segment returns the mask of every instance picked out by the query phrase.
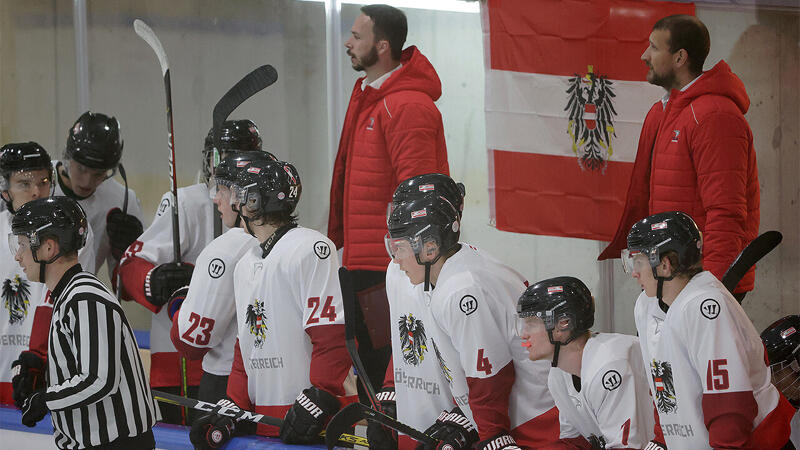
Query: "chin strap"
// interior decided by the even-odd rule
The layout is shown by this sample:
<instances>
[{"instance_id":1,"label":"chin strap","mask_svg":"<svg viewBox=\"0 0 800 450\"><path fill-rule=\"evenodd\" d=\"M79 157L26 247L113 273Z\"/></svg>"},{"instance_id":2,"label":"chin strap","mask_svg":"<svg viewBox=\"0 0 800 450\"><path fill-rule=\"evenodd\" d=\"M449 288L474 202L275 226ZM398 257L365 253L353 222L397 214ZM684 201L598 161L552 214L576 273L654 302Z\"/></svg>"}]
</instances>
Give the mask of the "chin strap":
<instances>
[{"instance_id":1,"label":"chin strap","mask_svg":"<svg viewBox=\"0 0 800 450\"><path fill-rule=\"evenodd\" d=\"M554 346L555 346L553 359L551 363L552 368L553 367L557 367L561 344L560 342L553 342ZM552 337L551 338L551 343L552 341ZM550 333L551 335L552 336L552 333Z\"/></svg>"},{"instance_id":2,"label":"chin strap","mask_svg":"<svg viewBox=\"0 0 800 450\"><path fill-rule=\"evenodd\" d=\"M425 269L424 288L424 292L426 292L430 291L430 273L431 263L425 263L424 265Z\"/></svg>"}]
</instances>

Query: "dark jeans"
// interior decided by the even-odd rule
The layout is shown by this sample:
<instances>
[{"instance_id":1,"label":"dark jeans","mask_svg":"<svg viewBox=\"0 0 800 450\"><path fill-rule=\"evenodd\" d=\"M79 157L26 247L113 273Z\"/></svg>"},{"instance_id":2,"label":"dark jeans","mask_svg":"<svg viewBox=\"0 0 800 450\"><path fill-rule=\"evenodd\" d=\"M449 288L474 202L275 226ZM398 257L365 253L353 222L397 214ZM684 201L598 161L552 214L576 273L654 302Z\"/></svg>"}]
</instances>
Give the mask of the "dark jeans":
<instances>
[{"instance_id":1,"label":"dark jeans","mask_svg":"<svg viewBox=\"0 0 800 450\"><path fill-rule=\"evenodd\" d=\"M356 313L357 322L356 333L356 338L358 342L358 352L365 369L367 378L377 393L381 389L385 375L391 356L391 345L385 345L378 348L374 348L360 303ZM355 291L357 296L359 292L385 283L385 272L378 271L355 270L351 272ZM359 398L362 403L369 404L369 399L360 383L358 386ZM382 325L370 324L379 327L390 327L390 322Z\"/></svg>"}]
</instances>

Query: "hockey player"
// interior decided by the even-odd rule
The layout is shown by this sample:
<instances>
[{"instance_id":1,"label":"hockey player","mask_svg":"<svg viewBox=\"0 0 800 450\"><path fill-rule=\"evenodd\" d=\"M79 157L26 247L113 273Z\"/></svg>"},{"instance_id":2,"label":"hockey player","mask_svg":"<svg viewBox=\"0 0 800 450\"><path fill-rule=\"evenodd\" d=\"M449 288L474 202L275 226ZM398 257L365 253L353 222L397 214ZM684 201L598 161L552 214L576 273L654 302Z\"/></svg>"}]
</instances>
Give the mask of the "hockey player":
<instances>
[{"instance_id":1,"label":"hockey player","mask_svg":"<svg viewBox=\"0 0 800 450\"><path fill-rule=\"evenodd\" d=\"M96 259L92 266L83 266L84 270L97 272L106 263L109 275L113 280L113 273L120 258L129 245L143 232L141 205L134 191L125 187L112 178L120 165L123 149L123 141L120 134L120 125L116 118L88 111L81 115L69 130L64 155L64 161L55 163L57 182L54 195L66 195L78 201L85 210L94 235L92 250ZM125 214L121 209L125 202L126 191L128 208Z\"/></svg>"},{"instance_id":2,"label":"hockey player","mask_svg":"<svg viewBox=\"0 0 800 450\"><path fill-rule=\"evenodd\" d=\"M286 443L307 444L320 442L319 433L323 430L328 419L340 409L342 397L349 394L352 401L355 393L350 360L345 348L341 291L338 279L338 257L330 240L319 232L298 226L293 213L301 194L302 186L296 169L290 163L254 161L237 178L232 197L247 229L261 244L243 255L234 272L234 287L237 311L238 338L227 393L238 407L274 417L285 417L281 429L259 426L259 434L278 436ZM207 416L194 422L191 435L194 445L216 448L229 438L231 430L237 431L231 419ZM347 382L351 390L344 389Z\"/></svg>"},{"instance_id":3,"label":"hockey player","mask_svg":"<svg viewBox=\"0 0 800 450\"><path fill-rule=\"evenodd\" d=\"M31 200L48 197L52 191L52 169L51 158L44 148L34 142L6 144L0 150L0 191L6 208L0 212L0 245L0 281L2 285L2 315L0 319L0 333L3 337L3 350L0 354L0 403L12 403L12 396L20 407L25 397L44 383L43 370L47 353L47 337L52 309L44 284L32 281L25 275L14 259L15 255L11 251L8 238L11 233L11 225L14 212ZM80 254L81 262L93 267L94 257L90 249L83 249Z\"/></svg>"},{"instance_id":4,"label":"hockey player","mask_svg":"<svg viewBox=\"0 0 800 450\"><path fill-rule=\"evenodd\" d=\"M463 377L468 389L468 405L482 441L476 443L479 449L516 448L515 436L520 446L537 447L558 439L558 420L553 401L546 389L547 364L530 362L515 331L515 300L527 285L525 279L515 271L469 246L459 244L459 214L455 207L443 197L432 196L406 202L395 206L388 220L387 246L394 261L415 286L424 282L424 289L431 289L430 310L435 323L431 335L440 353L437 357L446 379ZM447 417L443 417L427 430L432 434L455 432ZM456 440L445 443L455 448L466 448L467 443Z\"/></svg>"},{"instance_id":5,"label":"hockey player","mask_svg":"<svg viewBox=\"0 0 800 450\"><path fill-rule=\"evenodd\" d=\"M646 446L652 437L654 422L648 390L647 376L642 361L638 338L631 336L612 333L593 333L589 331L594 322L594 300L588 288L578 278L563 276L541 281L527 288L517 302L518 329L532 361L544 360L552 362L548 380L548 387L558 409L561 432L559 441L547 449L602 449L621 448L640 449Z\"/></svg>"},{"instance_id":6,"label":"hockey player","mask_svg":"<svg viewBox=\"0 0 800 450\"><path fill-rule=\"evenodd\" d=\"M650 373L649 381L657 412L655 439L648 448L711 448L743 448L778 449L789 440L789 422L794 409L770 382L761 339L739 304L716 278L702 268L702 237L694 221L683 212L666 212L652 215L634 224L627 237L627 247L622 254L624 266L644 289L636 301L634 313L644 362Z\"/></svg>"},{"instance_id":7,"label":"hockey player","mask_svg":"<svg viewBox=\"0 0 800 450\"><path fill-rule=\"evenodd\" d=\"M134 334L116 297L93 274L82 271L76 252L85 245L88 223L84 212L76 201L64 196L41 198L26 203L14 215L10 240L17 260L30 280L44 283L51 292L54 305L48 343L50 350L47 363L47 386L30 394L23 403L21 422L31 428L50 410L56 447L64 449L104 448L147 449L156 447L151 429L156 419L155 405L148 389Z\"/></svg>"},{"instance_id":8,"label":"hockey player","mask_svg":"<svg viewBox=\"0 0 800 450\"><path fill-rule=\"evenodd\" d=\"M800 315L789 315L773 323L762 332L761 337L766 349L771 371L772 382L794 407L800 409ZM796 412L792 419L791 426L791 441L795 448L800 448L800 412Z\"/></svg>"},{"instance_id":9,"label":"hockey player","mask_svg":"<svg viewBox=\"0 0 800 450\"><path fill-rule=\"evenodd\" d=\"M422 284L414 285L395 263L389 263L386 273L386 292L389 305L392 355L381 390L378 395L383 412L417 429L424 429L436 421L440 411L452 412L451 418L464 417L463 425L469 422L469 427L460 426L456 428L470 444L478 441L475 426L455 402L454 398L466 403L466 385L451 386L451 381L443 374L435 355L438 351L435 342L430 336L430 327L435 326L428 304L430 292L424 292ZM443 196L455 206L458 211L463 210L464 186L443 174L431 173L412 177L402 182L395 190L390 208L403 202L428 196ZM371 448L386 449L399 447L396 432L369 420L367 433ZM413 448L417 443L408 436L400 435L399 448ZM457 377L454 381L459 382L464 377ZM452 426L456 426L455 420L451 420Z\"/></svg>"},{"instance_id":10,"label":"hockey player","mask_svg":"<svg viewBox=\"0 0 800 450\"><path fill-rule=\"evenodd\" d=\"M172 393L195 396L202 376L201 360L182 360L170 339L171 322L166 308L162 308L177 289L188 285L191 279L193 266L202 250L215 238L214 225L214 205L210 198L209 189L206 183L211 170L228 154L244 151L261 151L262 140L255 124L247 119L223 122L220 136L221 148L216 147L211 129L206 138L203 153L203 180L199 183L178 189L178 211L180 231L180 244L182 263L171 262L173 258L173 236L170 210L172 203L172 192L164 193L151 225L129 248L120 264L119 273L123 289L123 298L133 300L154 313L151 324L151 364L150 381L151 387ZM184 421L180 408L161 404L163 422L180 423ZM202 332L209 326L207 321L204 325L198 324L198 332Z\"/></svg>"},{"instance_id":11,"label":"hockey player","mask_svg":"<svg viewBox=\"0 0 800 450\"><path fill-rule=\"evenodd\" d=\"M198 399L213 403L226 396L227 381L230 374L237 331L236 324L236 306L233 297L233 270L236 264L249 249L258 245L258 241L244 230L239 215L231 209L230 188L237 173L245 169L254 160L277 160L271 153L262 151L234 152L220 162L209 181L213 201L221 215L222 222L229 230L214 240L202 250L196 261L197 266L204 269L193 272L190 284L173 293L167 312L172 320L171 340L182 356L192 360L202 360L203 373L198 392Z\"/></svg>"}]
</instances>

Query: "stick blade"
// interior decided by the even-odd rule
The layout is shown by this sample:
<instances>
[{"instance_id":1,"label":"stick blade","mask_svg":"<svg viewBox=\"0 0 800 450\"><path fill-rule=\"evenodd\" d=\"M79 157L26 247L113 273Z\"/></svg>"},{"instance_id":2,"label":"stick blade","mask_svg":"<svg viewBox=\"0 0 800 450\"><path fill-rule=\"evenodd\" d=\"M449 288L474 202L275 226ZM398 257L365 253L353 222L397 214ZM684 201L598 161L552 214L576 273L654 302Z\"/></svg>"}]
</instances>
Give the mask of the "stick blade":
<instances>
[{"instance_id":1,"label":"stick blade","mask_svg":"<svg viewBox=\"0 0 800 450\"><path fill-rule=\"evenodd\" d=\"M744 248L731 265L722 278L721 282L731 293L744 276L749 270L753 266L782 242L782 234L774 230L770 230L760 235Z\"/></svg>"},{"instance_id":2,"label":"stick blade","mask_svg":"<svg viewBox=\"0 0 800 450\"><path fill-rule=\"evenodd\" d=\"M335 415L331 419L326 427L325 436L325 444L329 450L334 448L338 442L341 435L347 433L354 425L365 417L358 403L351 403L343 408Z\"/></svg>"},{"instance_id":3,"label":"stick blade","mask_svg":"<svg viewBox=\"0 0 800 450\"><path fill-rule=\"evenodd\" d=\"M156 54L162 71L162 76L165 76L169 68L169 63L165 52L163 46L158 38L151 28L146 23L140 19L135 19L133 23L134 29L137 35L139 35L153 50Z\"/></svg>"},{"instance_id":4,"label":"stick blade","mask_svg":"<svg viewBox=\"0 0 800 450\"><path fill-rule=\"evenodd\" d=\"M227 119L231 112L237 108L242 103L253 95L276 82L278 78L277 72L273 66L266 64L257 68L245 76L230 89L227 92L218 102L215 106L212 114L213 126L215 131L215 135L219 135L218 131L223 122Z\"/></svg>"}]
</instances>

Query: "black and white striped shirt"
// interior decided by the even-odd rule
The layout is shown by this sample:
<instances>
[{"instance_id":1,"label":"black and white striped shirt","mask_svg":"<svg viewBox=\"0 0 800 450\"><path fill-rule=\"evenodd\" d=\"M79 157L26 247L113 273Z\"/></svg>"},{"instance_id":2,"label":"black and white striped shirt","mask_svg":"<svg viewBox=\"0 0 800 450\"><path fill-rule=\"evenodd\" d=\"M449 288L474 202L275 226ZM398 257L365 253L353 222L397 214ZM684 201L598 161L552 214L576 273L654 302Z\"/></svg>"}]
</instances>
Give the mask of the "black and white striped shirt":
<instances>
[{"instance_id":1,"label":"black and white striped shirt","mask_svg":"<svg viewBox=\"0 0 800 450\"><path fill-rule=\"evenodd\" d=\"M150 430L156 420L156 411L133 333L117 299L93 274L81 271L80 265L75 265L66 272L51 294L54 304L49 336L47 406L50 410L55 431L54 435L57 448L72 449L109 443L120 437L134 437Z\"/></svg>"}]
</instances>

